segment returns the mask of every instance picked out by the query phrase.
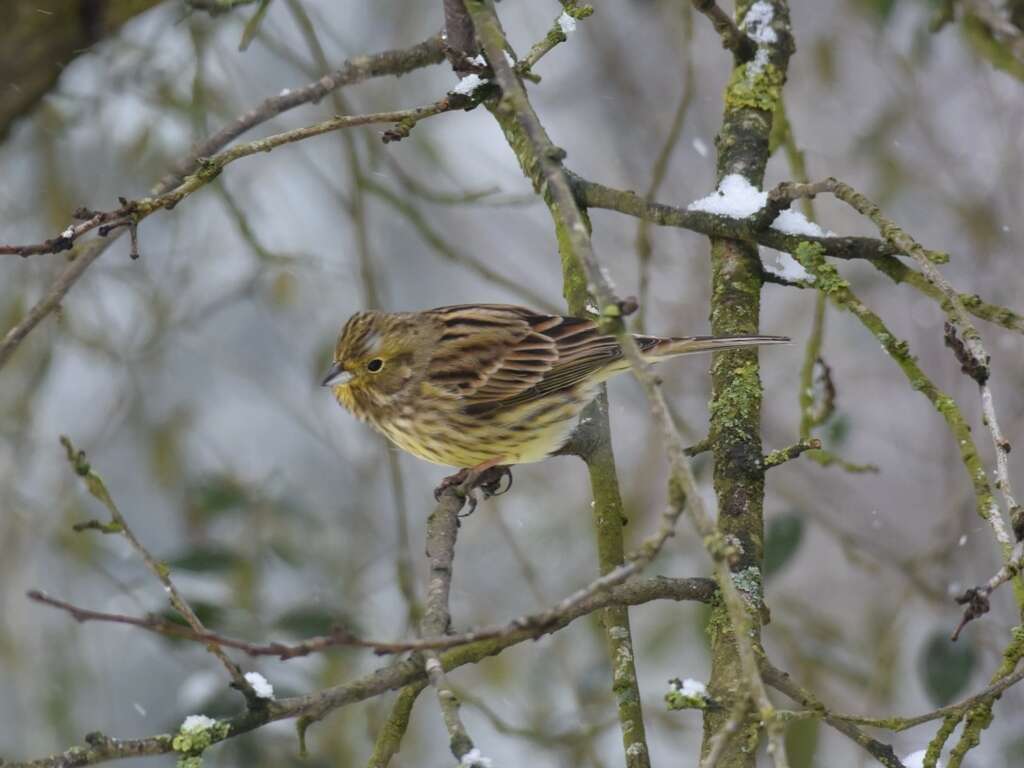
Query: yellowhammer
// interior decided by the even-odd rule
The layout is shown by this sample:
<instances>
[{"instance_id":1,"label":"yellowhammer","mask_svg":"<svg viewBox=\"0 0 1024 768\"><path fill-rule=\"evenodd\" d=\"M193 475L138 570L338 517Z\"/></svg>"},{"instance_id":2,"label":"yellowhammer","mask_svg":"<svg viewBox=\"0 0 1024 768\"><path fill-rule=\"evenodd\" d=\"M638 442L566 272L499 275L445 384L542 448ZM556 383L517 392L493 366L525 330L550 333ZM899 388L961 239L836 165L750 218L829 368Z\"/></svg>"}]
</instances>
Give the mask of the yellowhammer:
<instances>
[{"instance_id":1,"label":"yellowhammer","mask_svg":"<svg viewBox=\"0 0 1024 768\"><path fill-rule=\"evenodd\" d=\"M629 368L618 342L590 320L536 312L519 306L474 303L409 313L361 312L352 316L341 330L331 366L321 384L331 388L339 403L409 453L434 463L464 468L445 485L475 479L492 467L540 461L560 449L569 439L581 410L598 394L600 382ZM789 341L779 336L691 337L669 338L634 335L645 359L651 362L690 353Z\"/></svg>"}]
</instances>

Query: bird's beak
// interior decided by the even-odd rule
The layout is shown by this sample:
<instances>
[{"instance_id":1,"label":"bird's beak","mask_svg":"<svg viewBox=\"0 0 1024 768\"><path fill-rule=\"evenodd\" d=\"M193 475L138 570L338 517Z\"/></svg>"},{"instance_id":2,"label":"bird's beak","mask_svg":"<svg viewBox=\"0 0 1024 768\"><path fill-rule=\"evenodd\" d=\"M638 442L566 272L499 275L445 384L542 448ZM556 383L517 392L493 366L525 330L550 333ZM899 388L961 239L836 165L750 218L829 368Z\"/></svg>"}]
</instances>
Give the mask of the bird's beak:
<instances>
[{"instance_id":1,"label":"bird's beak","mask_svg":"<svg viewBox=\"0 0 1024 768\"><path fill-rule=\"evenodd\" d=\"M322 387L334 387L346 384L353 378L353 374L344 369L340 361L335 361L328 370L321 383Z\"/></svg>"}]
</instances>

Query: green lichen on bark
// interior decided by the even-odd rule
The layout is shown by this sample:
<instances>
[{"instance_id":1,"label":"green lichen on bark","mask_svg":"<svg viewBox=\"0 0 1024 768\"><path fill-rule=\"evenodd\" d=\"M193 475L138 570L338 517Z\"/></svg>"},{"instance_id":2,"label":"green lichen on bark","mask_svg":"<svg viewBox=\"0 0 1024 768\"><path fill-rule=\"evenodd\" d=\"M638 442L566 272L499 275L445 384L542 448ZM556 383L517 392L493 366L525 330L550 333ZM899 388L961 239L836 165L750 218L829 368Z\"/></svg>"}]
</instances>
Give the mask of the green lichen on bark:
<instances>
[{"instance_id":1,"label":"green lichen on bark","mask_svg":"<svg viewBox=\"0 0 1024 768\"><path fill-rule=\"evenodd\" d=\"M734 575L762 566L764 473L760 426L762 393L757 350L745 349L715 354L711 367L710 437L714 459L714 486L719 508L719 531L737 550L728 565ZM723 122L716 140L718 183L728 174L739 174L758 188L763 184L773 113L780 97L792 48L787 3L776 1L770 4L772 39L759 42L757 57L749 63L736 60L724 97ZM711 332L716 335L747 335L758 334L762 269L755 243L715 237L711 241ZM705 711L702 754L706 755L713 737L727 724L737 694L748 691L728 614L724 605L714 606L708 626L711 645L710 696L723 706ZM752 714L737 737L732 739L718 763L721 768L752 768L760 731L757 714ZM749 634L756 651L760 645L760 614L749 610ZM753 0L740 0L736 5L735 18L745 20Z\"/></svg>"},{"instance_id":2,"label":"green lichen on bark","mask_svg":"<svg viewBox=\"0 0 1024 768\"><path fill-rule=\"evenodd\" d=\"M400 690L392 706L390 714L378 733L372 754L367 764L368 768L386 768L395 754L399 752L402 740L408 728L412 712L417 698L427 684L427 680L420 680L405 687Z\"/></svg>"},{"instance_id":3,"label":"green lichen on bark","mask_svg":"<svg viewBox=\"0 0 1024 768\"><path fill-rule=\"evenodd\" d=\"M197 725L183 726L173 738L171 744L173 750L181 754L177 762L177 768L202 768L202 753L214 743L227 739L231 729L230 724L222 721L214 721L210 726Z\"/></svg>"},{"instance_id":4,"label":"green lichen on bark","mask_svg":"<svg viewBox=\"0 0 1024 768\"><path fill-rule=\"evenodd\" d=\"M773 112L778 104L785 78L781 71L770 63L764 63L752 61L740 65L734 68L724 93L724 99L727 109L749 108L769 112Z\"/></svg>"},{"instance_id":5,"label":"green lichen on bark","mask_svg":"<svg viewBox=\"0 0 1024 768\"><path fill-rule=\"evenodd\" d=\"M993 707L998 696L982 700L969 709L964 720L964 727L959 741L950 752L948 768L959 768L967 752L980 744L981 734L993 721ZM1011 641L1004 650L1001 662L989 683L994 684L1013 673L1024 658L1024 626L1016 626L1011 631ZM960 718L951 718L944 720L943 729L950 723L952 724L943 740L948 739ZM941 749L940 743L935 751L936 757ZM933 745L929 745L929 756ZM932 744L939 740L937 735Z\"/></svg>"}]
</instances>

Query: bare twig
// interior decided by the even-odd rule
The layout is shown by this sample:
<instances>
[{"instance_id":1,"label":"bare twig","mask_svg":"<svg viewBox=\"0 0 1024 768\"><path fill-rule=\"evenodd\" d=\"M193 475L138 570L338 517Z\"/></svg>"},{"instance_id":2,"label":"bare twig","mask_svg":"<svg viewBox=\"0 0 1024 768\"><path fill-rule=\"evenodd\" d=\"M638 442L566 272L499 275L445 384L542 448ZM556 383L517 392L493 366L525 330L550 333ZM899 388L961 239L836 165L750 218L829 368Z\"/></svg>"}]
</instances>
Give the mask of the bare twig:
<instances>
[{"instance_id":1,"label":"bare twig","mask_svg":"<svg viewBox=\"0 0 1024 768\"><path fill-rule=\"evenodd\" d=\"M528 52L515 66L516 71L523 77L531 77L532 69L537 63L543 57L559 44L567 41L567 35L563 27L563 16L569 14L569 7L553 22L545 37L533 45ZM582 20L593 14L593 6L585 5L578 5L574 3L571 9L572 13L570 17L574 20Z\"/></svg>"},{"instance_id":2,"label":"bare twig","mask_svg":"<svg viewBox=\"0 0 1024 768\"><path fill-rule=\"evenodd\" d=\"M785 448L776 450L766 454L763 460L763 465L766 470L780 465L790 460L797 458L805 452L811 450L817 450L821 448L821 442L818 438L801 439L798 443Z\"/></svg>"},{"instance_id":3,"label":"bare twig","mask_svg":"<svg viewBox=\"0 0 1024 768\"><path fill-rule=\"evenodd\" d=\"M182 616L194 633L205 633L206 629L187 601L180 594L170 577L170 571L166 565L156 560L135 535L109 493L102 478L92 470L84 452L75 449L69 438L62 436L60 440L65 449L68 460L76 474L82 478L90 494L104 505L110 516L110 522L105 525L91 522L78 526L77 530L97 529L104 533L122 534L147 567L162 584L172 607ZM244 694L250 707L262 706L262 701L256 694L238 666L233 662L215 641L206 643L207 650L219 660L228 672L235 687Z\"/></svg>"},{"instance_id":4,"label":"bare twig","mask_svg":"<svg viewBox=\"0 0 1024 768\"><path fill-rule=\"evenodd\" d=\"M775 667L766 661L762 661L762 673L766 682L773 687L818 714L827 723L862 747L887 768L906 768L890 746L867 735L851 721L828 711L812 693L798 684L785 672Z\"/></svg>"},{"instance_id":5,"label":"bare twig","mask_svg":"<svg viewBox=\"0 0 1024 768\"><path fill-rule=\"evenodd\" d=\"M337 647L357 647L369 649L380 655L431 650L447 650L486 640L500 639L527 631L538 637L557 627L567 616L575 615L581 605L589 605L600 596L615 595L615 599L601 601L600 608L612 605L633 605L657 599L711 602L717 589L712 579L652 577L645 579L631 579L616 585L601 579L576 592L542 612L524 615L506 623L472 628L463 632L403 641L389 641L360 638L344 628L338 628L330 634L312 637L292 644L276 641L255 643L206 630L198 631L157 616L138 617L92 610L77 606L37 590L30 591L27 596L32 600L67 612L78 622L94 621L131 625L157 634L200 643L214 643L239 650L251 656L272 656L284 660L306 656Z\"/></svg>"},{"instance_id":6,"label":"bare twig","mask_svg":"<svg viewBox=\"0 0 1024 768\"><path fill-rule=\"evenodd\" d=\"M74 240L98 227L100 236L105 236L115 227L130 227L159 210L174 208L179 202L217 177L224 167L237 160L258 153L269 152L278 147L349 127L380 123L398 122L408 119L421 119L466 106L469 102L464 97L453 96L443 98L435 103L410 109L361 115L339 115L324 121L242 144L205 159L195 173L185 177L178 186L163 194L129 201L123 198L121 207L103 212L94 212L82 223L69 228L59 236L37 245L22 246L0 245L0 253L15 253L23 255L66 250Z\"/></svg>"},{"instance_id":7,"label":"bare twig","mask_svg":"<svg viewBox=\"0 0 1024 768\"><path fill-rule=\"evenodd\" d=\"M338 88L378 76L397 75L440 62L442 57L440 36L435 36L415 46L350 59L342 67L312 83L265 100L193 147L151 191L151 196L159 196L178 186L186 176L195 172L203 159L211 156L246 131L286 111L307 103L316 103L328 93ZM4 366L17 347L44 318L57 308L72 286L118 235L114 235L105 243L91 242L75 253L75 258L57 277L42 297L17 324L8 331L0 342L0 369ZM54 252L53 244L36 252Z\"/></svg>"},{"instance_id":8,"label":"bare twig","mask_svg":"<svg viewBox=\"0 0 1024 768\"><path fill-rule=\"evenodd\" d=\"M837 712L827 709L807 691L799 687L787 673L781 671L766 661L762 664L766 680L771 686L804 705L820 713L821 718L827 721L840 721L856 725L901 732L931 722L951 716L962 715L980 703L998 698L1004 691L1024 680L1024 668L1000 678L982 690L959 701L919 715L909 716L872 717Z\"/></svg>"},{"instance_id":9,"label":"bare twig","mask_svg":"<svg viewBox=\"0 0 1024 768\"><path fill-rule=\"evenodd\" d=\"M970 621L980 617L989 611L990 607L989 597L996 589L1024 572L1024 544L1018 543L1013 557L1007 562L986 582L979 586L971 588L955 598L957 603L965 606L963 616L951 636L951 641L956 641L964 628Z\"/></svg>"}]
</instances>

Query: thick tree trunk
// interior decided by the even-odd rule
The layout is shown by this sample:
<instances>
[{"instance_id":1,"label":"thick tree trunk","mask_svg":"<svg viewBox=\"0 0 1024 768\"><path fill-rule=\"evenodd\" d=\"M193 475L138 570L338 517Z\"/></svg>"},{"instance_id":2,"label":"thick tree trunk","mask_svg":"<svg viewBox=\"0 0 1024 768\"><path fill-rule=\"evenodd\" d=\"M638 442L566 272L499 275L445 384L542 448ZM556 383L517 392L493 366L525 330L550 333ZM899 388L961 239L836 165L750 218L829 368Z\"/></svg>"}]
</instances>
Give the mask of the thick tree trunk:
<instances>
[{"instance_id":1,"label":"thick tree trunk","mask_svg":"<svg viewBox=\"0 0 1024 768\"><path fill-rule=\"evenodd\" d=\"M89 51L90 47L115 31L125 22L158 4L159 0L8 0L3 5L4 24L0 28L0 142L4 139L15 119L27 113L54 87L63 71L72 60Z\"/></svg>"}]
</instances>

